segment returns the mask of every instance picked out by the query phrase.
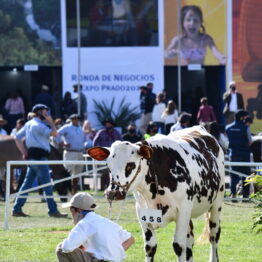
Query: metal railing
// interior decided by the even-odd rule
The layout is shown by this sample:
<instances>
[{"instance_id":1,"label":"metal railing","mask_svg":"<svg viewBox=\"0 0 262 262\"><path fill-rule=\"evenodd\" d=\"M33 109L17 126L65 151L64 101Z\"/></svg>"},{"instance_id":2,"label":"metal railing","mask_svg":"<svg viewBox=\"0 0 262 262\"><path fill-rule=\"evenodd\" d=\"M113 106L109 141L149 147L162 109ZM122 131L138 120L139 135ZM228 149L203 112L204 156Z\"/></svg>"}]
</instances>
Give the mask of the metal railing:
<instances>
[{"instance_id":1,"label":"metal railing","mask_svg":"<svg viewBox=\"0 0 262 262\"><path fill-rule=\"evenodd\" d=\"M101 170L105 169L106 161L85 160L79 161L72 161L55 160L51 161L8 161L6 165L6 192L5 207L4 228L5 230L9 229L8 218L10 202L10 198L19 197L19 195L26 193L28 193L47 186L54 186L54 185L71 179L89 175L93 176L95 180L95 192L97 192L97 172L101 171ZM84 166L92 165L92 170L84 172L74 176L70 176L65 178L53 181L52 179L50 183L48 183L22 191L18 192L19 193L10 194L11 172L11 166L14 165L18 166L21 165L59 165L57 164L86 165ZM230 167L235 166L258 167L262 167L262 162L258 163L252 162L232 162L226 161L224 165ZM250 175L248 175L226 168L225 171L244 177L246 177ZM21 197L29 197L27 196L20 196ZM37 197L42 199L42 196ZM97 166L103 166L99 168Z\"/></svg>"}]
</instances>

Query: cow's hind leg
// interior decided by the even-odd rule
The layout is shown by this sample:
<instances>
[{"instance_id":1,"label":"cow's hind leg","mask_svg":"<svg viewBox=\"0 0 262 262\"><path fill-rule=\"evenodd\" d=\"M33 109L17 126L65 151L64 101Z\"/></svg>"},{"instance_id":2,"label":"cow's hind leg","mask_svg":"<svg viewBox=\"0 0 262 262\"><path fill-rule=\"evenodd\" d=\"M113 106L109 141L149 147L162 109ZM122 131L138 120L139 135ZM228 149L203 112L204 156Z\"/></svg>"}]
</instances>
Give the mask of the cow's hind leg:
<instances>
[{"instance_id":1,"label":"cow's hind leg","mask_svg":"<svg viewBox=\"0 0 262 262\"><path fill-rule=\"evenodd\" d=\"M217 247L218 247L218 243L220 236L221 229L220 224L221 205L216 205L211 208L210 213L209 226L210 232L210 236L209 240L211 245L210 250L210 257L209 262L219 262Z\"/></svg>"},{"instance_id":2,"label":"cow's hind leg","mask_svg":"<svg viewBox=\"0 0 262 262\"><path fill-rule=\"evenodd\" d=\"M154 256L156 252L157 246L157 244L155 232L151 225L149 224L144 224L143 222L142 227L144 235L144 246L146 254L146 262L153 262L154 260Z\"/></svg>"},{"instance_id":3,"label":"cow's hind leg","mask_svg":"<svg viewBox=\"0 0 262 262\"><path fill-rule=\"evenodd\" d=\"M193 249L194 241L193 224L191 219L190 221L187 233L187 240L186 257L186 261L189 262L193 262Z\"/></svg>"},{"instance_id":4,"label":"cow's hind leg","mask_svg":"<svg viewBox=\"0 0 262 262\"><path fill-rule=\"evenodd\" d=\"M190 221L190 217L191 209L189 205L188 206L187 204L188 208L186 211L182 211L180 208L179 213L176 222L176 230L173 242L173 248L177 256L177 261L180 262L185 262L186 260L187 242L189 243L187 240L187 234L189 226Z\"/></svg>"}]
</instances>

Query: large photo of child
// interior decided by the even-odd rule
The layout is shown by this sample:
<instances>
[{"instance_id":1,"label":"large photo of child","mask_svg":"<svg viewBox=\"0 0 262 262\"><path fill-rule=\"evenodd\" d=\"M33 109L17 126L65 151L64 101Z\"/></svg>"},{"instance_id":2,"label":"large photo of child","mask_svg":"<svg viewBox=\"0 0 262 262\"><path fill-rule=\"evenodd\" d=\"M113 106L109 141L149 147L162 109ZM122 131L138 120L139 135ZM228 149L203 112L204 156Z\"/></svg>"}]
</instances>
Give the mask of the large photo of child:
<instances>
[{"instance_id":1,"label":"large photo of child","mask_svg":"<svg viewBox=\"0 0 262 262\"><path fill-rule=\"evenodd\" d=\"M165 65L176 65L179 54L180 56L181 65L198 64L205 65L203 64L211 65L215 64L226 65L226 57L225 53L226 47L226 35L225 14L226 10L223 1L212 1L212 5L206 1L204 6L202 1L181 1L182 5L180 11L180 27L181 25L180 33L178 33L177 12L177 1L171 0L167 0L165 3L165 52ZM176 13L171 14L170 9L173 5L172 11L176 10ZM218 26L217 22L217 17L221 18ZM216 27L213 26L214 21L216 21ZM215 2L217 2L218 6L214 6ZM200 5L194 5L195 2Z\"/></svg>"}]
</instances>

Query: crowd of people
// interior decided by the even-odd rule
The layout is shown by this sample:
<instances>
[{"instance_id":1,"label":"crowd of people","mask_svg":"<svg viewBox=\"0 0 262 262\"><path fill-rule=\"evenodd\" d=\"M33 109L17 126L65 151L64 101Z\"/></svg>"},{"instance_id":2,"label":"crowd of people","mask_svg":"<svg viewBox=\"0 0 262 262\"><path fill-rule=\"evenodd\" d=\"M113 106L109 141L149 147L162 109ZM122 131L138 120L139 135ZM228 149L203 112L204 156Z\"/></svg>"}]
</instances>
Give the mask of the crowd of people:
<instances>
[{"instance_id":1,"label":"crowd of people","mask_svg":"<svg viewBox=\"0 0 262 262\"><path fill-rule=\"evenodd\" d=\"M188 112L179 112L173 99L168 100L164 91L156 95L153 91L154 86L152 82L140 88L140 107L141 115L138 128L134 122L124 128L123 134L116 128L113 119L106 119L101 123L103 127L99 130L95 130L88 119L86 107L88 101L82 91L82 85L78 93L78 85L73 86L73 92L80 94L82 108L79 116L77 112L77 98L73 99L70 92L65 93L61 109L61 118L53 119L54 102L47 86L43 85L41 91L35 98L35 104L25 120L25 112L22 99L14 92L7 100L5 104L6 110L9 110L9 117L5 120L0 114L0 134L8 134L21 140L25 138L24 154L26 159L38 159L47 158L51 149L49 143L63 154L63 160L83 160L83 153L92 146L99 146L110 147L115 140L122 140L134 143L147 139L157 134L167 135L172 132L186 128L194 124L204 125L211 134L215 136L231 161L241 161L246 162L250 161L250 145L252 141L250 126L252 119L245 110L243 96L237 91L235 82L230 82L228 91L222 96L225 104L224 113L226 126L218 123L214 108L209 103L206 97L201 98L198 112L195 117L196 123L192 122L192 114ZM34 181L35 176L40 176L39 183L45 183L41 179L42 172L49 172L48 167L42 166L28 167L26 179L20 190L28 189ZM83 171L83 165L66 165L64 167L72 177L71 186L73 195L79 191L79 179L75 176ZM237 184L241 178L234 172L231 176L231 195L235 199L237 191ZM21 209L24 200L20 200L15 203L14 215L24 214ZM239 167L231 167L235 171L248 175L250 172L249 168ZM38 130L34 135L33 129L28 127L38 125L48 128L42 131L41 136ZM242 185L244 198L249 196L247 186ZM51 208L55 204L47 202L50 207L50 214L58 211ZM4 178L2 174L0 179L2 184ZM46 191L46 195L51 195L51 191ZM110 182L106 178L105 186ZM1 188L2 195L5 189ZM6 131L5 126L10 126ZM38 152L39 148L44 151ZM108 177L108 173L103 174Z\"/></svg>"}]
</instances>

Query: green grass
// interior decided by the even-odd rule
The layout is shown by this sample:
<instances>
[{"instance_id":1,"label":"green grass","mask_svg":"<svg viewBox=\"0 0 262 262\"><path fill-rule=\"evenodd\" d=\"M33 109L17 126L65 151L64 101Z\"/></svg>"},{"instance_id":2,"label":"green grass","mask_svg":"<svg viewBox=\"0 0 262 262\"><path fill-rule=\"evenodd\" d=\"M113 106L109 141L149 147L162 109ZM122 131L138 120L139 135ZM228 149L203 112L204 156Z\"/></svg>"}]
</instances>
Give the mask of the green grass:
<instances>
[{"instance_id":1,"label":"green grass","mask_svg":"<svg viewBox=\"0 0 262 262\"><path fill-rule=\"evenodd\" d=\"M11 216L9 222L10 230L4 231L1 226L0 233L0 261L10 262L14 261L19 262L25 261L30 262L51 262L56 261L54 250L57 244L63 240L67 235L72 226L71 218L63 219L57 219L48 217L46 204L40 203L39 200L32 200L24 206L24 212L28 213L32 216L28 218L15 218ZM219 250L220 262L256 262L261 261L262 253L262 235L256 234L251 231L252 223L253 204L249 203L241 204L243 203L233 204L228 202L223 205L222 218L222 225L221 240L219 246ZM130 199L123 202L118 202L113 204L112 211L112 218L116 219L119 214L119 210L122 209L122 213L119 222L122 226L128 230L134 235L136 242L127 252L127 257L126 262L137 262L144 261L143 241L140 227L136 219L134 200ZM155 258L155 262L165 262L176 261L172 246L172 241L175 228L175 223L171 223L167 227L157 230L158 246L157 252ZM200 262L208 261L209 251L209 244L204 245L196 244L194 247L194 253L195 261ZM108 216L108 205L104 199L97 199L98 204L97 213ZM198 237L203 229L204 221L203 217L194 220L195 236ZM0 221L2 227L4 218L4 202L0 202Z\"/></svg>"}]
</instances>

